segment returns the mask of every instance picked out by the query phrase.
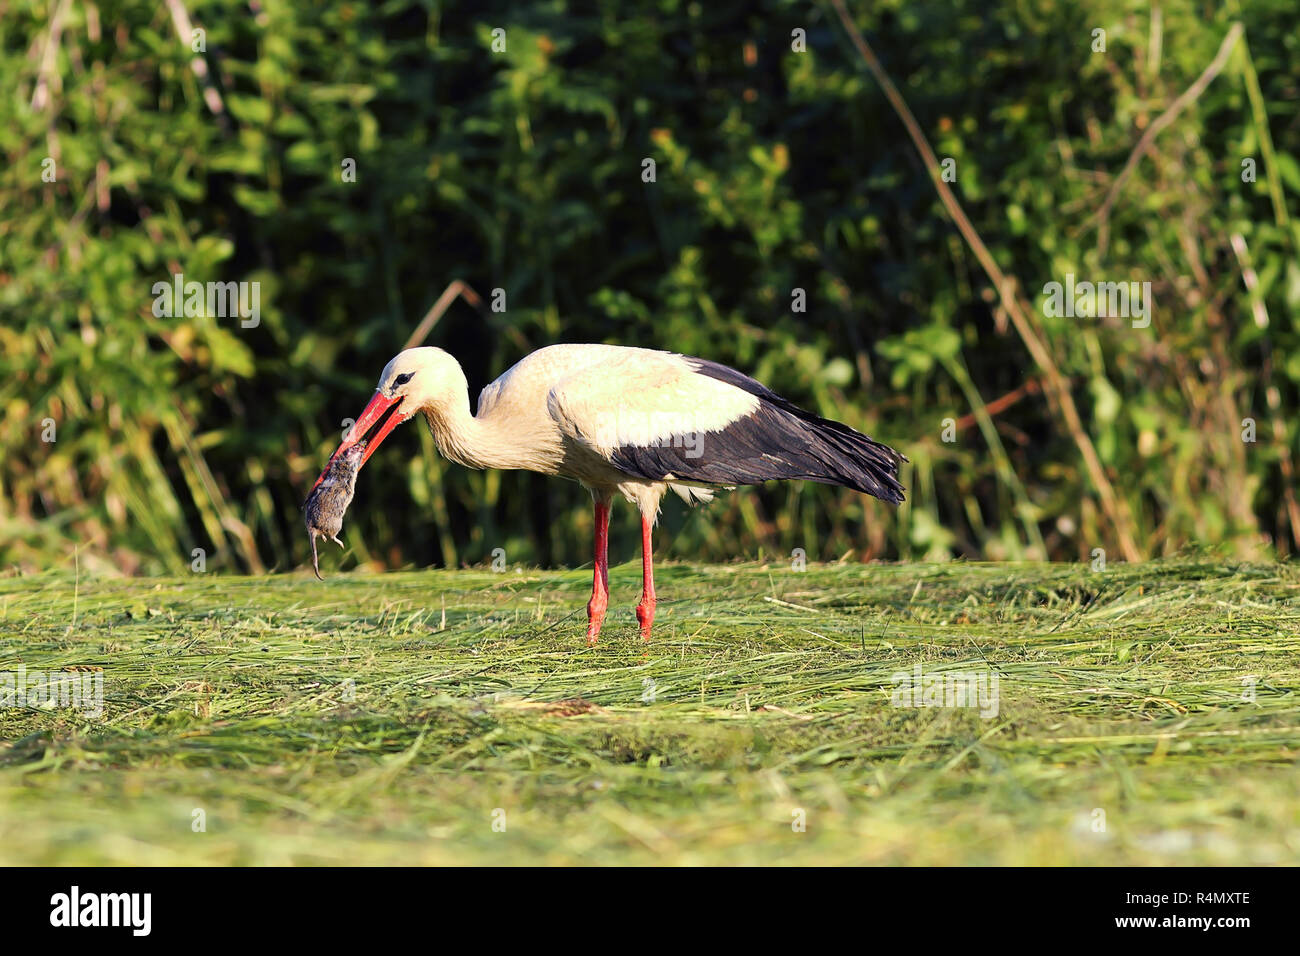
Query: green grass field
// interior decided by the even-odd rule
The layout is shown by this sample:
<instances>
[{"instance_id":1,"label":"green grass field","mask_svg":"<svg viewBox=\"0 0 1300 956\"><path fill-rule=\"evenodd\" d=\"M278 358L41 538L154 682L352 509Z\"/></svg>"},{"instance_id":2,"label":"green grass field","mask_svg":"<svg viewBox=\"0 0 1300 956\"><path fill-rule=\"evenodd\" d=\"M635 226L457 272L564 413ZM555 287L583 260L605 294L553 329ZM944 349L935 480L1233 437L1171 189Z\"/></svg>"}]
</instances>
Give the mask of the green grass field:
<instances>
[{"instance_id":1,"label":"green grass field","mask_svg":"<svg viewBox=\"0 0 1300 956\"><path fill-rule=\"evenodd\" d=\"M104 715L92 719L71 708L0 708L0 864L814 864L1295 864L1300 858L1300 568L1185 561L1090 570L1085 567L969 564L856 566L669 565L660 569L658 634L647 652L635 632L639 564L613 569L610 615L598 649L583 645L589 572L462 571L335 576L322 584L307 576L84 580L58 575L0 580L0 670L103 667ZM997 716L967 707L894 707L894 673L997 673Z\"/></svg>"}]
</instances>

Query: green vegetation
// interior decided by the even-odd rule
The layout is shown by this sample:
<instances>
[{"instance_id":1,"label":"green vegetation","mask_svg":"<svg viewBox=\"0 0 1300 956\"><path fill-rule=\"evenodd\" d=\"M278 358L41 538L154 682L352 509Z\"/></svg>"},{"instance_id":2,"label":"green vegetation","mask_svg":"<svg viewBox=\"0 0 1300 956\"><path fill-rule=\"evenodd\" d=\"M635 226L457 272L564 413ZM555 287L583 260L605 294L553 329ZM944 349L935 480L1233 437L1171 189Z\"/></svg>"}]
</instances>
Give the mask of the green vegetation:
<instances>
[{"instance_id":1,"label":"green vegetation","mask_svg":"<svg viewBox=\"0 0 1300 956\"><path fill-rule=\"evenodd\" d=\"M74 547L83 568L181 574L201 547L212 569L254 571L300 567L308 553L296 510L350 416L357 415L384 364L451 279L506 292L505 313L454 305L428 340L457 354L477 388L532 349L558 341L607 341L688 351L737 365L799 402L862 428L909 454L909 503L896 512L849 492L810 486L727 497L707 523L668 517L680 557L703 560L807 550L812 557L1079 559L1099 547L1130 559L1222 544L1236 558L1300 550L1298 483L1300 102L1294 2L894 0L857 4L856 18L940 158L954 160L952 189L1029 308L1026 330L1010 320L832 7L801 2L505 3L0 0L0 566L71 570ZM572 485L444 467L417 426L404 428L364 474L347 539L359 562L373 568L474 565L503 547L511 559L549 567L584 560L591 530L585 495ZM260 325L206 316L155 317L152 287L180 272L188 279L261 282ZM1152 283L1152 323L1044 314L1043 285L1078 279ZM1104 225L1096 216L1139 140L1207 68L1236 21L1246 28L1218 76L1161 132L1120 189ZM177 8L206 33L202 52L175 26ZM1064 414L1053 380L1078 405L1078 424ZM807 292L807 312L792 312L792 289ZM615 539L636 540L626 511ZM492 51L492 29L506 30L507 49ZM656 160L656 182L642 182L644 159ZM40 440L46 418L57 425L57 442ZM806 30L806 52L792 50L793 30ZM1091 442L1103 482L1085 465Z\"/></svg>"},{"instance_id":2,"label":"green vegetation","mask_svg":"<svg viewBox=\"0 0 1300 956\"><path fill-rule=\"evenodd\" d=\"M66 710L0 709L0 816L0 863L852 863L1300 863L1300 571L1286 567L1185 560L1091 570L1037 565L824 565L797 574L786 564L664 567L657 638L644 652L631 616L640 573L633 564L613 570L613 613L599 649L582 646L587 572L435 572L331 577L115 579L47 575L0 580L0 659L39 669L102 666L106 707L99 721ZM891 707L896 671L998 673L998 713L989 720L968 709ZM806 833L792 830L795 809L806 812ZM195 809L205 811L206 832L192 832ZM505 833L492 830L495 809L505 810Z\"/></svg>"},{"instance_id":3,"label":"green vegetation","mask_svg":"<svg viewBox=\"0 0 1300 956\"><path fill-rule=\"evenodd\" d=\"M886 0L856 5L768 0L516 3L0 0L0 682L20 669L103 679L105 711L0 706L0 863L1300 863L1300 569L1266 561L1299 553L1300 65L1294 1ZM702 512L667 506L659 541L671 563L661 570L657 640L644 650L631 623L639 568L620 566L602 646L582 646L589 571L549 571L590 557L589 498L573 483L447 467L418 423L398 430L363 473L328 583L289 573L309 556L299 504L385 363L453 279L478 293L447 311L426 339L459 357L475 391L529 351L554 342L603 341L701 354L749 372L797 402L862 429L908 454L908 501L898 510L846 490L792 482L729 494ZM997 710L893 707L894 676L998 676ZM156 313L155 285L185 281L258 283L259 317ZM1149 317L1058 313L1045 287L1073 281L1150 283ZM639 539L632 510L616 507L611 552L628 557ZM515 572L472 570L501 549Z\"/></svg>"}]
</instances>

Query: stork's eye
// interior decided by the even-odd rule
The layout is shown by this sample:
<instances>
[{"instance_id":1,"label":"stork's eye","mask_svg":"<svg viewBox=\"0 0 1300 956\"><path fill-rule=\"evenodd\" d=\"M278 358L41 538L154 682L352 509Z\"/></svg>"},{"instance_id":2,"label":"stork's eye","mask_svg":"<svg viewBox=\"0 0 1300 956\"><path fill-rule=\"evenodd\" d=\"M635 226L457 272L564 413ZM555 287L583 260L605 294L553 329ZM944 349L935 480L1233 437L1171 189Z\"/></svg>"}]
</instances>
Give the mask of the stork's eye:
<instances>
[{"instance_id":1,"label":"stork's eye","mask_svg":"<svg viewBox=\"0 0 1300 956\"><path fill-rule=\"evenodd\" d=\"M395 378L392 383L392 387L398 387L404 385L412 379L414 373L405 373Z\"/></svg>"}]
</instances>

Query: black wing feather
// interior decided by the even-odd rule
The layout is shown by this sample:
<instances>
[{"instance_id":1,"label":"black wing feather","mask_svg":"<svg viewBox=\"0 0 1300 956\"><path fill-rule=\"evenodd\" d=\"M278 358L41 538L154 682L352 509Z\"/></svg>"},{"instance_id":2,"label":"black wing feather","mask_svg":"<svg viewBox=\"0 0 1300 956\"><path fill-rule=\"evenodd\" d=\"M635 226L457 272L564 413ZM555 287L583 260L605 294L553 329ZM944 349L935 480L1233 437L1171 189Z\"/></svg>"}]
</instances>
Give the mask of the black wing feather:
<instances>
[{"instance_id":1,"label":"black wing feather","mask_svg":"<svg viewBox=\"0 0 1300 956\"><path fill-rule=\"evenodd\" d=\"M650 480L676 479L726 485L753 484L775 479L801 479L848 487L894 503L902 502L905 492L898 479L898 465L907 459L900 453L839 422L825 419L798 407L750 377L719 363L688 357L698 373L722 381L758 397L758 409L719 430L696 436L675 436L654 446L626 445L614 449L610 461L625 472Z\"/></svg>"}]
</instances>

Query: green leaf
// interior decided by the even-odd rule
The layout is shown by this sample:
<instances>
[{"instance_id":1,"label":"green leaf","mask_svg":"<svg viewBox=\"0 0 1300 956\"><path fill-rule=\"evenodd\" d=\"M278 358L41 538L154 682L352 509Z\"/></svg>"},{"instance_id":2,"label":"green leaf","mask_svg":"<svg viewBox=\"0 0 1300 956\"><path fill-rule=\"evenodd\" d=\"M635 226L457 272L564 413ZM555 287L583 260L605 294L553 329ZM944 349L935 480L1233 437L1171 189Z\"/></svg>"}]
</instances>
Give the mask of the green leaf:
<instances>
[{"instance_id":1,"label":"green leaf","mask_svg":"<svg viewBox=\"0 0 1300 956\"><path fill-rule=\"evenodd\" d=\"M1293 193L1300 194L1300 165L1292 155L1279 152L1275 156L1277 170L1282 181Z\"/></svg>"}]
</instances>

